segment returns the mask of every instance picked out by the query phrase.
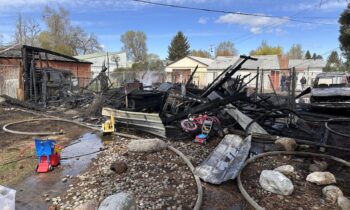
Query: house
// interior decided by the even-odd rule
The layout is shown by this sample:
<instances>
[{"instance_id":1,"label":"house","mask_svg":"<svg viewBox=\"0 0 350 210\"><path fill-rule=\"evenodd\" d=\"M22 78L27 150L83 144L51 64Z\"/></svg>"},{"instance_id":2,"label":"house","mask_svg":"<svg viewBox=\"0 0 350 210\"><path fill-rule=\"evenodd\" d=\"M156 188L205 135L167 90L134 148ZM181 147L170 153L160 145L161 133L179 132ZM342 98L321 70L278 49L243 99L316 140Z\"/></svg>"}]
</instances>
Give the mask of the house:
<instances>
[{"instance_id":1,"label":"house","mask_svg":"<svg viewBox=\"0 0 350 210\"><path fill-rule=\"evenodd\" d=\"M112 71L117 68L124 68L132 66L130 65L132 64L128 63L126 52L98 52L96 53L89 54L77 56L74 57L78 59L93 63L92 64L91 68L92 74L92 78L95 78L101 71L104 64L107 68L109 65L109 70Z\"/></svg>"},{"instance_id":2,"label":"house","mask_svg":"<svg viewBox=\"0 0 350 210\"><path fill-rule=\"evenodd\" d=\"M273 86L276 90L279 86L280 76L281 71L280 64L280 57L277 55L262 55L260 56L253 56L258 59L257 61L249 60L243 64L242 69L235 73L234 76L242 75L240 76L250 75L243 81L248 82L257 75L257 70L259 69L260 78L262 74L264 78L258 80L258 86L261 87L261 81L262 83L262 89L272 89ZM230 66L236 64L236 62L239 62L239 56L219 56L207 67L208 77L208 81L212 81L226 69ZM255 88L256 82L252 82L248 85ZM271 77L271 82L269 81Z\"/></svg>"},{"instance_id":3,"label":"house","mask_svg":"<svg viewBox=\"0 0 350 210\"><path fill-rule=\"evenodd\" d=\"M167 74L167 79L165 79L169 82L178 83L186 83L192 73L198 64L198 68L194 76L193 81L194 84L200 86L198 87L203 87L210 83L207 79L207 71L208 67L213 61L212 59L193 56L187 56L177 61L171 63L166 66L165 70Z\"/></svg>"},{"instance_id":4,"label":"house","mask_svg":"<svg viewBox=\"0 0 350 210\"><path fill-rule=\"evenodd\" d=\"M81 61L73 57L64 55L56 52L40 48L23 45L17 45L4 49L0 49L0 94L5 94L21 100L26 100L31 98L41 87L40 83L42 79L40 76L44 70L50 77L51 72L58 71L62 73L52 73L56 77L47 78L49 82L52 81L58 81L62 75L69 75L73 77L80 87L83 87L89 83L91 78L91 62Z\"/></svg>"},{"instance_id":5,"label":"house","mask_svg":"<svg viewBox=\"0 0 350 210\"><path fill-rule=\"evenodd\" d=\"M290 59L289 62L289 66L287 67L291 68L295 67L296 71L297 79L297 84L296 88L297 90L301 90L301 84L299 81L304 75L307 81L306 86L312 86L315 79L317 75L323 72L323 68L325 68L327 62L321 59Z\"/></svg>"}]
</instances>

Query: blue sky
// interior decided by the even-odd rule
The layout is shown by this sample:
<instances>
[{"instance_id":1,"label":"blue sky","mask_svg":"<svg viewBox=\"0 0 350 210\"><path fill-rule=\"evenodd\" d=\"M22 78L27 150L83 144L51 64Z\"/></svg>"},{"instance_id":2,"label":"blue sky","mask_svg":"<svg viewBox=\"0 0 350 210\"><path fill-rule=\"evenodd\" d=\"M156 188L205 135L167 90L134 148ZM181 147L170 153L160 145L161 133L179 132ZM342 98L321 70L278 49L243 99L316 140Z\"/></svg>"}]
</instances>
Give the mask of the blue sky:
<instances>
[{"instance_id":1,"label":"blue sky","mask_svg":"<svg viewBox=\"0 0 350 210\"><path fill-rule=\"evenodd\" d=\"M41 24L41 28L45 29L41 15L45 4L53 7L64 6L70 13L72 23L80 26L88 32L96 34L101 44L109 51L119 51L122 46L120 35L124 32L130 30L140 30L146 32L148 51L157 54L162 58L166 58L168 46L173 36L180 30L187 36L192 49L200 49L209 50L211 45L214 50L219 42L228 40L232 41L240 54L247 54L258 46L264 39L271 45L281 45L286 52L293 43L300 43L305 51L309 50L327 56L327 52L338 47L339 26L337 20L341 12L345 9L347 4L345 0L326 0L320 5L320 0L182 0L150 0L150 1L188 6L240 12L286 17L315 23L305 23L295 22L284 19L257 17L250 17L230 14L212 13L163 7L134 2L130 0L63 0L59 1L41 0L0 0L0 33L3 37L4 42L11 42L16 18L19 13L26 18L32 18Z\"/></svg>"}]
</instances>

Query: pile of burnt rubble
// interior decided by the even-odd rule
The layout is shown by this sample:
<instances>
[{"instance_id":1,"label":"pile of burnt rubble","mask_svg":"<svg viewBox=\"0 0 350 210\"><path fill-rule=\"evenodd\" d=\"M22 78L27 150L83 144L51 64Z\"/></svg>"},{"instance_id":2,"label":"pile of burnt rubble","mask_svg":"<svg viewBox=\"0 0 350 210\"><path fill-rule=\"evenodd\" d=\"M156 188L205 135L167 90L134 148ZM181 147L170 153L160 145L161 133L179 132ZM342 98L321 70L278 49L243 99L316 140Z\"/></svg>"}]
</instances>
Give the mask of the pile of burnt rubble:
<instances>
[{"instance_id":1,"label":"pile of burnt rubble","mask_svg":"<svg viewBox=\"0 0 350 210\"><path fill-rule=\"evenodd\" d=\"M68 110L77 110L75 117L89 121L89 118L99 119L94 122L101 124L105 119L101 115L105 117L115 116L118 126L150 133L164 138L177 140L190 138L196 139L201 143L213 136L223 137L228 133L235 133L246 136L253 133L253 140L268 142L274 140L279 136L288 137L304 140L300 143L311 143L317 146L328 146L332 149L342 149L349 152L350 145L342 140L350 136L341 129L348 124L347 120L338 121L333 119L329 119L299 110L295 100L309 92L307 90L298 95L288 94L292 97L278 95L274 93L262 94L257 93L257 86L259 78L259 73L253 77L249 74L244 76L239 76L239 71L247 60L257 60L248 56L242 56L237 62L226 69L205 88L199 88L192 83L197 68L193 71L186 84L163 83L152 86L144 86L138 81L126 82L120 87L114 88L106 74L106 68L103 68L100 74L84 88L77 93L72 93L61 99L59 105L42 107L32 103L26 104L27 108L39 110L49 110L55 113L63 113ZM92 91L89 87L98 82L101 91ZM17 102L8 97L8 101Z\"/></svg>"}]
</instances>

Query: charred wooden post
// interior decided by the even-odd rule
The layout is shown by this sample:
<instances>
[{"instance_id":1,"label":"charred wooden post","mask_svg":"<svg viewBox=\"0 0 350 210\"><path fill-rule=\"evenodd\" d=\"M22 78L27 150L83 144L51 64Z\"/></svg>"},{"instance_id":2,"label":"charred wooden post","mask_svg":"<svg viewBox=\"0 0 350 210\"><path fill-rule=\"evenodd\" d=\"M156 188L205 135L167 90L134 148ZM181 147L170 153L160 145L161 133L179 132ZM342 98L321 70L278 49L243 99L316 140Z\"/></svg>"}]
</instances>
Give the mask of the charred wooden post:
<instances>
[{"instance_id":1,"label":"charred wooden post","mask_svg":"<svg viewBox=\"0 0 350 210\"><path fill-rule=\"evenodd\" d=\"M192 82L194 75L196 72L199 66L197 65L195 69L193 71L190 77L187 82L185 87L187 88Z\"/></svg>"}]
</instances>

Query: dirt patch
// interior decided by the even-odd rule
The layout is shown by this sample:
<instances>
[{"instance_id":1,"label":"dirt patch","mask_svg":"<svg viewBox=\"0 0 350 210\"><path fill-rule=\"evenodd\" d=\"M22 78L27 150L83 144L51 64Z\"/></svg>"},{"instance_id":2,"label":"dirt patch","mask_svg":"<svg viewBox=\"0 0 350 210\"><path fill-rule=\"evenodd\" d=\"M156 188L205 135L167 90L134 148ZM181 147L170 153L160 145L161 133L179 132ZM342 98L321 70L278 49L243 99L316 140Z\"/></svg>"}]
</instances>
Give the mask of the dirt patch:
<instances>
[{"instance_id":1,"label":"dirt patch","mask_svg":"<svg viewBox=\"0 0 350 210\"><path fill-rule=\"evenodd\" d=\"M41 117L40 116L19 110L15 106L9 105L5 103L1 103L0 106L0 149L0 185L5 185L10 186L17 183L27 176L35 173L35 167L37 163L35 156L34 142L35 136L20 135L8 133L3 131L2 128L5 124L22 120L36 119ZM89 130L73 124L61 122L35 121L33 122L28 122L18 125L10 126L9 128L17 130L34 132L39 131L56 131L63 128L64 133L63 135L55 136L47 136L41 138L48 138L56 140L60 145L67 145L72 140L76 139L82 134ZM16 161L20 159L24 160Z\"/></svg>"},{"instance_id":2,"label":"dirt patch","mask_svg":"<svg viewBox=\"0 0 350 210\"><path fill-rule=\"evenodd\" d=\"M291 156L279 155L281 156L271 156L260 158L255 162L248 165L242 172L242 184L250 195L258 204L267 209L279 209L292 210L300 208L305 209L320 209L324 210L335 209L339 209L336 204L332 204L325 201L322 197L322 188L325 186L320 186L306 181L306 178L309 173L309 166L312 162L313 158L303 158ZM277 195L264 190L260 187L259 180L260 174L262 170L272 170L276 167L287 164L292 165L295 169L296 173L292 176L289 177L294 185L294 191L292 195L286 196ZM339 163L325 159L330 167L327 169L336 176L337 184L344 192L345 196L349 196L350 176L350 169L345 167ZM320 160L319 158L314 160Z\"/></svg>"}]
</instances>

